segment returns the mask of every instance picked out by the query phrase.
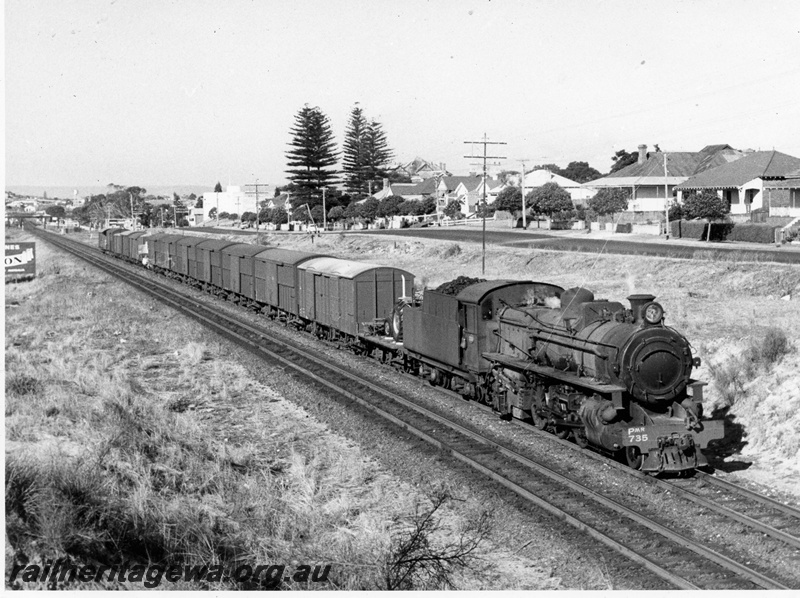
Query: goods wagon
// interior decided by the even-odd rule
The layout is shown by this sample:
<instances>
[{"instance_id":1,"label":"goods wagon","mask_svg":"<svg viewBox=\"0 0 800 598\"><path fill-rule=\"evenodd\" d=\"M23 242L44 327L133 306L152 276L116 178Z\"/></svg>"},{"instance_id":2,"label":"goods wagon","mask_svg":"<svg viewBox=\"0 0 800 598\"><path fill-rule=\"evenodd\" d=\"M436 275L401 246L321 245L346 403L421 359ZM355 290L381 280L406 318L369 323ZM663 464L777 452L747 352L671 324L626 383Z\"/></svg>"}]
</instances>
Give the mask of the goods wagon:
<instances>
[{"instance_id":1,"label":"goods wagon","mask_svg":"<svg viewBox=\"0 0 800 598\"><path fill-rule=\"evenodd\" d=\"M369 327L377 325L379 320L389 321L395 304L401 298L409 299L413 290L413 273L395 268L328 257L307 260L298 266L299 314L301 318L312 321L326 329L343 332L353 337L369 333Z\"/></svg>"},{"instance_id":2,"label":"goods wagon","mask_svg":"<svg viewBox=\"0 0 800 598\"><path fill-rule=\"evenodd\" d=\"M474 374L487 372L491 367L491 363L482 357L482 352L493 351L499 341L494 332L498 329L497 312L505 305L544 304L546 297L559 297L563 291L562 287L529 281L495 280L473 284L454 294L425 289L422 307L406 307L403 311L403 338L405 348L412 353L436 358L428 362L446 365L449 371L458 370Z\"/></svg>"},{"instance_id":3,"label":"goods wagon","mask_svg":"<svg viewBox=\"0 0 800 598\"><path fill-rule=\"evenodd\" d=\"M132 231L125 229L124 228L122 231L114 234L111 238L111 244L109 250L116 255L121 256L123 248L123 235Z\"/></svg>"},{"instance_id":4,"label":"goods wagon","mask_svg":"<svg viewBox=\"0 0 800 598\"><path fill-rule=\"evenodd\" d=\"M111 227L102 230L99 234L99 248L104 251L113 251L113 237L118 234L127 230L127 229L116 227Z\"/></svg>"},{"instance_id":5,"label":"goods wagon","mask_svg":"<svg viewBox=\"0 0 800 598\"><path fill-rule=\"evenodd\" d=\"M263 246L244 244L234 244L222 249L222 288L229 291L239 294L252 300L256 300L255 291L255 256L265 250Z\"/></svg>"},{"instance_id":6,"label":"goods wagon","mask_svg":"<svg viewBox=\"0 0 800 598\"><path fill-rule=\"evenodd\" d=\"M196 280L201 280L202 271L198 270L197 264L196 247L205 240L201 237L185 236L177 242L177 249L175 265L175 272Z\"/></svg>"},{"instance_id":7,"label":"goods wagon","mask_svg":"<svg viewBox=\"0 0 800 598\"><path fill-rule=\"evenodd\" d=\"M213 239L203 240L194 247L197 265L195 279L222 288L223 283L222 278L222 250L227 247L234 245L235 243L228 241Z\"/></svg>"},{"instance_id":8,"label":"goods wagon","mask_svg":"<svg viewBox=\"0 0 800 598\"><path fill-rule=\"evenodd\" d=\"M139 239L147 235L147 231L134 231L127 233L122 233L123 237L122 241L123 245L122 252L123 257L125 257L135 261L139 261L139 245L143 242Z\"/></svg>"},{"instance_id":9,"label":"goods wagon","mask_svg":"<svg viewBox=\"0 0 800 598\"><path fill-rule=\"evenodd\" d=\"M185 238L185 236L167 233L156 233L147 237L148 255L151 265L170 270L175 270L175 266L177 258L177 242Z\"/></svg>"},{"instance_id":10,"label":"goods wagon","mask_svg":"<svg viewBox=\"0 0 800 598\"><path fill-rule=\"evenodd\" d=\"M255 299L259 302L267 304L295 317L299 316L298 297L297 288L299 275L297 266L305 261L321 257L319 254L283 249L266 249L254 256Z\"/></svg>"}]
</instances>

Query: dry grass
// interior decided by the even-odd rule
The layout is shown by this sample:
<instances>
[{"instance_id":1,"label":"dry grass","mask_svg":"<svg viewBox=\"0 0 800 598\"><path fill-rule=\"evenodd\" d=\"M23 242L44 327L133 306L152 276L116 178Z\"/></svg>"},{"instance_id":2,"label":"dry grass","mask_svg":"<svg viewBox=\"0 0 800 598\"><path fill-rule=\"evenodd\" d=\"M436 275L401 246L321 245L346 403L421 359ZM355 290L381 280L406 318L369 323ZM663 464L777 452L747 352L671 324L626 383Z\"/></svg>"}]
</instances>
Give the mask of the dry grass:
<instances>
[{"instance_id":1,"label":"dry grass","mask_svg":"<svg viewBox=\"0 0 800 598\"><path fill-rule=\"evenodd\" d=\"M341 589L378 589L384 587L397 523L412 517L423 495L390 476L352 444L335 436L272 390L253 380L246 369L230 358L230 349L171 311L139 295L133 302L131 290L39 244L40 278L30 283L7 286L7 297L20 303L6 314L6 499L7 567L15 561L39 562L64 556L74 563L181 563L200 564L333 563L327 587ZM443 520L455 530L464 523L463 514L448 512ZM437 588L436 582L419 575L410 581L412 587ZM215 589L242 587L228 581ZM429 538L431 547L439 546L438 538ZM307 587L291 581L283 587Z\"/></svg>"}]
</instances>

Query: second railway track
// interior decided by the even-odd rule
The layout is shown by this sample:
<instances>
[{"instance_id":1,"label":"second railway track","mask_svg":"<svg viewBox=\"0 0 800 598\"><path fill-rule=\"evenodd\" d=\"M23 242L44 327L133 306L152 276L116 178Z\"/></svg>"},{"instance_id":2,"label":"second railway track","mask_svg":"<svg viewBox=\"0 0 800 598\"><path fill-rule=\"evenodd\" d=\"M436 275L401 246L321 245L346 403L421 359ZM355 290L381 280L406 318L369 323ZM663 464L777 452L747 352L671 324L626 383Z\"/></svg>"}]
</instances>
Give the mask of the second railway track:
<instances>
[{"instance_id":1,"label":"second railway track","mask_svg":"<svg viewBox=\"0 0 800 598\"><path fill-rule=\"evenodd\" d=\"M536 461L474 430L459 424L390 389L370 380L294 342L271 335L268 329L220 312L207 299L188 298L168 284L117 260L103 256L99 251L56 235L46 234L47 240L172 306L239 345L307 380L326 394L345 402L354 403L431 444L554 516L583 531L609 549L621 554L675 587L689 589L740 589L800 587L797 580L763 566L753 567L685 534L670 529L662 523L554 470L545 463Z\"/></svg>"}]
</instances>

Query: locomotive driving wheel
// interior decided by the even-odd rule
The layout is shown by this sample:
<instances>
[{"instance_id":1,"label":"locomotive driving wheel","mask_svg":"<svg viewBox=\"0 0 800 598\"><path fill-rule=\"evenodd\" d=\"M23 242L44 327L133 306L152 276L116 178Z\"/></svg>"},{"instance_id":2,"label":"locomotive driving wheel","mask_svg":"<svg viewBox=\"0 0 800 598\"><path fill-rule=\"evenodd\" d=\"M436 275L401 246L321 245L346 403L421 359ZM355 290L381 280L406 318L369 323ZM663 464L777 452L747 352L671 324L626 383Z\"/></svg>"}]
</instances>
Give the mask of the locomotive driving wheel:
<instances>
[{"instance_id":1,"label":"locomotive driving wheel","mask_svg":"<svg viewBox=\"0 0 800 598\"><path fill-rule=\"evenodd\" d=\"M628 466L637 470L641 469L645 457L637 446L627 446L622 450L624 459Z\"/></svg>"}]
</instances>

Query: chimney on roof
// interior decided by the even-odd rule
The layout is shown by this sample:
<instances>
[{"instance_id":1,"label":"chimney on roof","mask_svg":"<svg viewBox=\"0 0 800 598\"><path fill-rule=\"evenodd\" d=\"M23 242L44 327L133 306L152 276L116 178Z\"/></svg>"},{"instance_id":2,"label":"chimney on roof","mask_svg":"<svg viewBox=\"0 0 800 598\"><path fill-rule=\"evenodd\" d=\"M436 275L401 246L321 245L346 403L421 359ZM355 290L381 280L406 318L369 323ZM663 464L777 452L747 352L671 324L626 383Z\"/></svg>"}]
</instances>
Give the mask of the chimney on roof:
<instances>
[{"instance_id":1,"label":"chimney on roof","mask_svg":"<svg viewBox=\"0 0 800 598\"><path fill-rule=\"evenodd\" d=\"M646 161L647 157L647 146L646 144L642 144L638 146L639 155L638 158L638 164L642 164Z\"/></svg>"}]
</instances>

